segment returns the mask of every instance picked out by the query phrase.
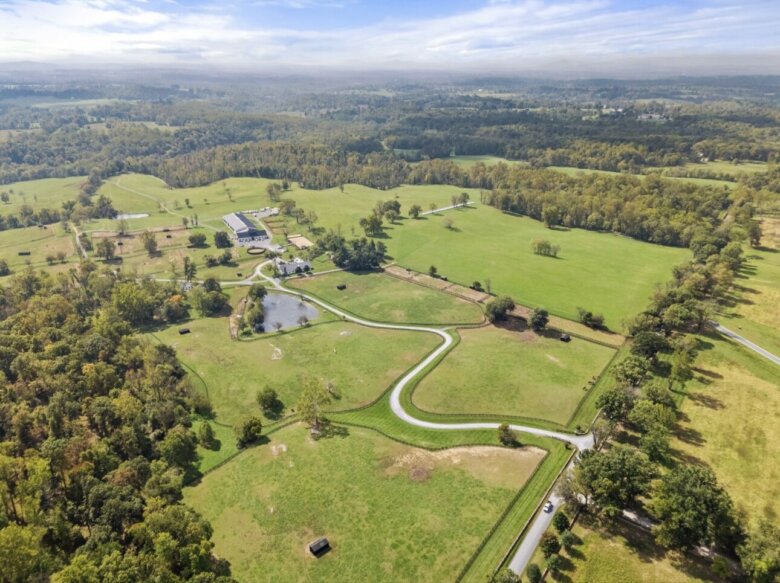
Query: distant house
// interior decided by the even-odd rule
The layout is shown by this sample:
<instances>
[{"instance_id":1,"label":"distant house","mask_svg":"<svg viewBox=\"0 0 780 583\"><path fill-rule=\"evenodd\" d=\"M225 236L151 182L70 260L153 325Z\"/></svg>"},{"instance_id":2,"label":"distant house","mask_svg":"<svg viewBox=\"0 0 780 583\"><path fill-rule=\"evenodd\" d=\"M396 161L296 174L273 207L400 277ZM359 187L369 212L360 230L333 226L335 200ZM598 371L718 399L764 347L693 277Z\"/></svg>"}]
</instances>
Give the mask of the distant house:
<instances>
[{"instance_id":1,"label":"distant house","mask_svg":"<svg viewBox=\"0 0 780 583\"><path fill-rule=\"evenodd\" d=\"M266 230L260 229L241 212L236 212L224 216L223 220L227 226L231 229L236 239L239 246L249 246L253 242L266 240L269 238Z\"/></svg>"},{"instance_id":2,"label":"distant house","mask_svg":"<svg viewBox=\"0 0 780 583\"><path fill-rule=\"evenodd\" d=\"M284 276L307 272L311 270L311 266L309 262L296 256L292 261L287 261L281 258L276 258L276 266L280 274Z\"/></svg>"}]
</instances>

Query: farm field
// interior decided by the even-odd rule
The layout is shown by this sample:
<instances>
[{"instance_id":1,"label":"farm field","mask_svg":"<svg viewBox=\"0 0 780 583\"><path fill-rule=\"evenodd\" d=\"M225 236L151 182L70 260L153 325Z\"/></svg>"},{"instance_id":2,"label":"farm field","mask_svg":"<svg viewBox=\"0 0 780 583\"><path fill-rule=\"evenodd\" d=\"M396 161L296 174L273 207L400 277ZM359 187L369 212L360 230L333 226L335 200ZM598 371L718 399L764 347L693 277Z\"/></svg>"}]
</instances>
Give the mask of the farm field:
<instances>
[{"instance_id":1,"label":"farm field","mask_svg":"<svg viewBox=\"0 0 780 583\"><path fill-rule=\"evenodd\" d=\"M614 354L613 349L579 339L566 343L559 341L556 334L538 335L529 330L515 331L490 326L483 328L460 331L461 341L446 358L417 385L412 396L413 403L423 411L452 414L488 414L525 417L550 421L565 426L587 393L583 389L602 371Z\"/></svg>"},{"instance_id":2,"label":"farm field","mask_svg":"<svg viewBox=\"0 0 780 583\"><path fill-rule=\"evenodd\" d=\"M151 217L129 220L131 228L141 229L159 225L159 202L175 213L189 217L196 213L201 224L224 230L222 216L230 212L273 205L265 189L272 180L251 178L230 178L202 187L179 189L172 189L155 177L136 174L127 174L109 180L99 191L112 199L118 211L132 213L149 213ZM476 196L478 191L448 186L403 186L385 191L378 190L358 185L346 184L342 193L338 188L319 190L306 190L294 185L281 196L296 200L298 207L317 212L318 224L327 228L340 229L346 235L363 233L358 225L359 219L365 216L379 200L397 199L402 203L402 211L417 202L427 210L431 203L441 206L450 205L452 196L465 190ZM168 222L180 223L180 216L160 215ZM288 220L291 231L301 229L292 218ZM116 223L109 221L107 226L97 222L96 228L110 227Z\"/></svg>"},{"instance_id":3,"label":"farm field","mask_svg":"<svg viewBox=\"0 0 780 583\"><path fill-rule=\"evenodd\" d=\"M730 181L705 178L696 178L667 176L663 176L664 179L675 181L682 181L703 186L724 187L730 189L735 188L735 183ZM563 166L550 166L547 168L572 176L577 176L586 173L593 173L609 175L617 175L622 173L610 171ZM662 168L647 168L646 171L651 172L657 170L662 170ZM645 174L633 174L639 178L644 178Z\"/></svg>"},{"instance_id":4,"label":"farm field","mask_svg":"<svg viewBox=\"0 0 780 583\"><path fill-rule=\"evenodd\" d=\"M302 291L312 293L329 302L345 309L357 315L375 320L399 323L458 324L477 324L485 320L482 310L478 305L445 293L414 284L405 282L391 276L378 273L365 273L335 272L307 278L295 279L288 281L289 286ZM347 286L345 290L338 290L336 286L342 284Z\"/></svg>"},{"instance_id":5,"label":"farm field","mask_svg":"<svg viewBox=\"0 0 780 583\"><path fill-rule=\"evenodd\" d=\"M762 515L775 523L780 515L780 465L766 462L780 457L780 425L776 422L780 415L780 375L775 365L738 345L727 340L708 336L699 338L705 347L700 353L695 364L696 377L687 386L688 397L683 401L680 429L671 443L679 459L687 463L695 461L709 465L733 498L737 508L745 512L749 523L754 524Z\"/></svg>"},{"instance_id":6,"label":"farm field","mask_svg":"<svg viewBox=\"0 0 780 583\"><path fill-rule=\"evenodd\" d=\"M80 192L80 187L87 177L71 177L69 178L52 178L19 182L0 185L0 192L5 192L9 194L9 203L0 203L0 212L5 215L10 214L18 215L21 207L27 205L36 211L45 208L60 210L63 202L67 200L75 200Z\"/></svg>"},{"instance_id":7,"label":"farm field","mask_svg":"<svg viewBox=\"0 0 780 583\"><path fill-rule=\"evenodd\" d=\"M688 257L688 250L657 246L614 235L577 230L550 230L532 219L509 216L492 209L479 207L472 209L446 212L446 216L456 222L453 230L443 228L442 216L430 215L418 220L400 220L396 225L387 225L384 232L391 257L399 264L425 273L432 263L453 280L468 284L475 280L492 279L494 291L512 295L520 303L531 306L543 305L556 315L576 319L576 308L580 306L604 314L610 327L619 331L623 319L643 309L654 285L666 280L672 266ZM198 214L200 224L216 229L222 228L221 216L235 210L271 205L265 190L268 180L246 178L230 179L201 188L171 189L155 178L141 175L123 175L102 188L122 212L149 212L151 217L129 221L131 229L158 226L162 216L168 224L181 222L176 215L160 215L157 208L159 199L179 214ZM347 236L362 233L357 224L379 200L395 198L401 202L403 211L411 204L446 206L461 189L449 186L403 186L386 192L355 185L345 185L343 193L336 189L313 191L294 188L283 196L295 199L299 207L317 212L321 227L339 229ZM560 259L552 259L534 255L529 247L536 238L546 238L562 246ZM111 221L103 225L98 222L89 228L115 228ZM149 198L118 188L116 184L146 194ZM301 229L293 220L288 220L290 230ZM187 208L185 198L189 199L191 208ZM478 193L471 191L473 200Z\"/></svg>"},{"instance_id":8,"label":"farm field","mask_svg":"<svg viewBox=\"0 0 780 583\"><path fill-rule=\"evenodd\" d=\"M421 220L409 220L389 231L388 250L398 265L425 272L434 264L441 275L462 284L491 279L494 293L511 295L518 303L532 307L543 306L556 315L577 320L577 306L603 313L610 329L621 330L624 319L644 309L655 285L668 280L673 266L690 256L689 250L658 246L610 234L578 230L552 230L529 218L506 215L492 208L479 206L428 216ZM561 246L560 257L552 258L534 255L530 244L541 237ZM442 221L445 217L453 221L453 229L446 229Z\"/></svg>"},{"instance_id":9,"label":"farm field","mask_svg":"<svg viewBox=\"0 0 780 583\"><path fill-rule=\"evenodd\" d=\"M437 345L440 339L433 334L373 329L335 320L323 312L310 328L260 336L247 340L230 342L227 318L201 318L187 323L192 333L181 337L177 327L170 327L154 335L158 340L175 348L180 359L194 371L205 383L219 422L233 425L248 414L262 414L256 402L256 393L268 384L274 388L289 412L298 398L301 377L309 376L333 384L337 396L329 407L335 410L352 408L375 400L398 377Z\"/></svg>"},{"instance_id":10,"label":"farm field","mask_svg":"<svg viewBox=\"0 0 780 583\"><path fill-rule=\"evenodd\" d=\"M579 540L571 552L562 551L560 555L562 559L561 580L573 583L652 583L660 581L675 583L713 582L719 580L711 574L709 566L702 561L694 560L675 553L667 552L656 544L651 535L617 521L609 525L598 523L591 517L583 513L571 531ZM543 556L538 549L533 561L543 566Z\"/></svg>"},{"instance_id":11,"label":"farm field","mask_svg":"<svg viewBox=\"0 0 780 583\"><path fill-rule=\"evenodd\" d=\"M780 277L780 218L763 218L761 222L764 235L762 239L763 247L758 249L746 249L745 256L746 262L735 281L734 306L722 308L718 316L720 323L775 354L780 356Z\"/></svg>"},{"instance_id":12,"label":"farm field","mask_svg":"<svg viewBox=\"0 0 780 583\"><path fill-rule=\"evenodd\" d=\"M28 263L35 268L45 268L49 271L58 271L67 269L67 261L78 261L73 235L64 232L60 225L56 224L42 228L36 227L8 230L0 232L0 259L6 260L11 270L12 274L24 268ZM55 256L59 253L64 253L66 263L62 263L58 260L51 267L46 259L50 255ZM19 255L19 253L29 251L31 255Z\"/></svg>"},{"instance_id":13,"label":"farm field","mask_svg":"<svg viewBox=\"0 0 780 583\"><path fill-rule=\"evenodd\" d=\"M303 427L296 425L271 434L266 445L246 451L226 465L206 475L198 485L185 491L185 499L214 525L215 552L231 561L234 576L241 581L365 581L369 572L371 581L452 581L483 537L544 457L540 449L462 448L432 452L399 444L369 430L349 427L346 436L311 441ZM318 561L307 555L306 544L320 536L328 536L333 550Z\"/></svg>"},{"instance_id":14,"label":"farm field","mask_svg":"<svg viewBox=\"0 0 780 583\"><path fill-rule=\"evenodd\" d=\"M454 156L448 159L456 164L465 168L469 168L479 163L482 163L488 166L503 163L510 165L528 165L528 162L517 160L510 160L501 157L488 155L464 155L462 156Z\"/></svg>"}]
</instances>

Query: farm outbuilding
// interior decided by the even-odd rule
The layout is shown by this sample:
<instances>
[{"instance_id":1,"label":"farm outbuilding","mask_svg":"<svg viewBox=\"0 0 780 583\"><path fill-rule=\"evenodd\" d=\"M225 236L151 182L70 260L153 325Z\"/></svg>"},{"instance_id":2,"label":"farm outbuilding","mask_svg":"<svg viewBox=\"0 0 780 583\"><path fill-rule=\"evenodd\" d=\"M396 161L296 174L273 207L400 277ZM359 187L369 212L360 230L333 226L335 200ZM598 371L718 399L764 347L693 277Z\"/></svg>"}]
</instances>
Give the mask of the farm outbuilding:
<instances>
[{"instance_id":1,"label":"farm outbuilding","mask_svg":"<svg viewBox=\"0 0 780 583\"><path fill-rule=\"evenodd\" d=\"M241 212L227 214L223 217L223 221L233 232L239 246L251 244L256 241L262 241L268 239L268 235L266 231L259 228Z\"/></svg>"}]
</instances>

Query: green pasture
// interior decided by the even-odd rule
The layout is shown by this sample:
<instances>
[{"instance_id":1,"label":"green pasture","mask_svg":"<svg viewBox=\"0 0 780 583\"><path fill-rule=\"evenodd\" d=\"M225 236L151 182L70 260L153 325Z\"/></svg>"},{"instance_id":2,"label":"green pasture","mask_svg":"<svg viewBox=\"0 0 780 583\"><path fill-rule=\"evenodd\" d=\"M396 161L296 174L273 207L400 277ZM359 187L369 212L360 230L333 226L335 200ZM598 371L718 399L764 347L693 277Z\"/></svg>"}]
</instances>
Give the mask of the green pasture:
<instances>
[{"instance_id":1,"label":"green pasture","mask_svg":"<svg viewBox=\"0 0 780 583\"><path fill-rule=\"evenodd\" d=\"M175 348L180 359L203 380L220 423L234 425L246 415L262 413L256 402L256 393L268 384L277 391L288 415L300 392L301 377L311 377L333 385L336 396L330 409L346 409L365 404L377 398L405 371L420 360L438 344L439 338L432 334L368 328L340 321L323 313L309 328L256 336L249 340L230 341L227 318L200 318L187 323L192 333L182 336L178 334L178 325L154 334L158 340Z\"/></svg>"},{"instance_id":2,"label":"green pasture","mask_svg":"<svg viewBox=\"0 0 780 583\"><path fill-rule=\"evenodd\" d=\"M692 178L686 177L664 176L663 179L674 181L681 181L702 186L724 187L729 189L734 188L735 184L729 181L705 178ZM587 173L591 173L607 175L619 175L625 173L593 169L564 166L549 166L548 169L554 170L575 177ZM650 173L664 168L646 167L643 172ZM646 174L631 174L643 180Z\"/></svg>"},{"instance_id":3,"label":"green pasture","mask_svg":"<svg viewBox=\"0 0 780 583\"><path fill-rule=\"evenodd\" d=\"M615 350L577 338L568 343L561 342L555 334L539 335L529 330L515 331L492 326L460 331L461 341L446 358L417 385L411 399L417 407L428 412L451 414L486 414L525 417L549 421L565 426L590 388L590 382L598 376L613 356Z\"/></svg>"},{"instance_id":4,"label":"green pasture","mask_svg":"<svg viewBox=\"0 0 780 583\"><path fill-rule=\"evenodd\" d=\"M780 355L780 218L764 218L761 223L765 233L762 240L763 246L757 249L745 248L745 262L734 282L733 292L728 305L720 306L717 319L725 326L775 354Z\"/></svg>"},{"instance_id":5,"label":"green pasture","mask_svg":"<svg viewBox=\"0 0 780 583\"><path fill-rule=\"evenodd\" d=\"M432 581L453 580L488 531L543 458L545 452L535 449L507 450L498 448L460 449L432 452L400 444L368 430L348 426L341 435L312 442L303 426L295 425L271 434L268 443L249 450L203 478L198 485L185 491L185 501L204 515L214 527L215 553L230 560L234 576L241 581ZM305 545L320 536L328 536L332 551L319 560L309 556Z\"/></svg>"},{"instance_id":6,"label":"green pasture","mask_svg":"<svg viewBox=\"0 0 780 583\"><path fill-rule=\"evenodd\" d=\"M60 225L56 224L44 228L34 227L8 230L0 232L0 259L6 260L13 274L24 268L29 264L35 268L45 268L50 271L58 271L67 269L68 263L78 261L73 234L65 233ZM60 252L66 253L66 260L64 264L58 261L51 267L46 260L47 256L56 254ZM19 253L29 251L31 255L19 255Z\"/></svg>"},{"instance_id":7,"label":"green pasture","mask_svg":"<svg viewBox=\"0 0 780 583\"><path fill-rule=\"evenodd\" d=\"M26 205L35 210L43 208L58 210L62 209L62 203L68 200L75 200L79 194L81 185L87 177L71 177L69 178L52 178L19 182L0 185L0 193L5 192L9 194L9 203L0 203L0 214L6 215L13 214L18 216L22 206Z\"/></svg>"},{"instance_id":8,"label":"green pasture","mask_svg":"<svg viewBox=\"0 0 780 583\"><path fill-rule=\"evenodd\" d=\"M683 403L680 427L673 442L674 453L682 463L704 463L710 466L732 497L737 508L755 525L762 516L775 523L780 519L780 465L772 462L780 457L780 375L776 365L732 342L716 336L700 337L702 349L695 363L695 377L686 387L688 395Z\"/></svg>"},{"instance_id":9,"label":"green pasture","mask_svg":"<svg viewBox=\"0 0 780 583\"><path fill-rule=\"evenodd\" d=\"M556 315L577 319L577 308L581 307L604 314L607 326L620 331L624 319L644 310L656 284L667 281L673 267L689 258L688 250L654 245L617 235L574 229L549 229L533 219L505 214L495 209L479 205L474 208L454 210L416 220L409 220L387 231L389 253L399 265L425 273L434 264L440 274L454 281L468 285L477 280L484 284L490 278L494 293L511 295L518 303L530 306L543 306ZM535 239L547 239L561 248L558 259L533 254L531 245ZM444 218L454 221L451 229L445 227Z\"/></svg>"},{"instance_id":10,"label":"green pasture","mask_svg":"<svg viewBox=\"0 0 780 583\"><path fill-rule=\"evenodd\" d=\"M290 287L314 294L330 303L345 309L359 316L375 320L398 323L449 324L478 324L484 320L482 309L476 304L459 298L449 294L404 281L381 273L353 273L341 271L307 278L293 279L288 282ZM341 284L348 286L343 291L336 287Z\"/></svg>"},{"instance_id":11,"label":"green pasture","mask_svg":"<svg viewBox=\"0 0 780 583\"><path fill-rule=\"evenodd\" d=\"M668 583L714 582L719 581L711 572L709 564L703 560L667 551L655 543L651 534L617 521L601 523L587 514L582 514L572 529L576 543L570 552L561 551L561 571L559 580L575 583L655 583L661 581ZM538 549L532 561L544 569L544 557Z\"/></svg>"},{"instance_id":12,"label":"green pasture","mask_svg":"<svg viewBox=\"0 0 780 583\"><path fill-rule=\"evenodd\" d=\"M485 164L487 166L495 165L500 163L504 163L510 165L527 165L528 163L524 161L513 160L509 160L501 157L489 155L463 155L459 156L454 156L447 159L464 168L470 168L479 163Z\"/></svg>"},{"instance_id":13,"label":"green pasture","mask_svg":"<svg viewBox=\"0 0 780 583\"><path fill-rule=\"evenodd\" d=\"M532 219L508 216L491 208L478 207L425 216L418 220L402 219L396 224L385 224L384 239L394 260L403 266L426 272L432 263L445 275L458 282L470 284L475 280L491 279L494 291L513 295L518 302L533 306L543 305L557 315L575 319L577 306L604 313L611 328L620 330L622 320L644 308L655 284L666 280L672 266L683 261L689 253L685 250L661 247L615 235L578 230L550 230ZM111 180L103 189L123 212L149 212L151 217L130 221L131 228L145 228L165 222L179 224L180 216L158 213L160 200L173 212L190 216L197 213L201 225L221 229L221 217L228 212L272 205L265 191L268 180L245 178L228 179L205 187L185 189L170 189L156 178L139 175L124 175ZM355 185L345 185L343 193L338 188L316 191L293 188L283 196L293 198L302 209L317 212L319 226L338 230L348 237L362 234L357 221L369 213L378 200L398 199L405 213L411 204L446 206L462 189L450 186L403 186L386 192ZM560 258L554 259L533 255L530 242L545 237L561 246ZM306 232L294 219L286 218L289 230ZM453 229L444 229L444 216L454 221ZM478 199L478 192L471 190L471 200Z\"/></svg>"}]
</instances>

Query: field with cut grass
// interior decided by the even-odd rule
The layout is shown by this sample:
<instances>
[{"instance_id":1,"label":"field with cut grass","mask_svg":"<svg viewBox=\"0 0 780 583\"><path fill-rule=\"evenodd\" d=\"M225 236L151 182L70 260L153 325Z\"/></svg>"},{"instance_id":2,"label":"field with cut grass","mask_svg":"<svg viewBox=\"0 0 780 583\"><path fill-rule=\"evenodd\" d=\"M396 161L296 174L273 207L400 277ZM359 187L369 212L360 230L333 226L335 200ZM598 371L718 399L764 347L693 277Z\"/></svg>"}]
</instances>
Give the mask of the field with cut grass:
<instances>
[{"instance_id":1,"label":"field with cut grass","mask_svg":"<svg viewBox=\"0 0 780 583\"><path fill-rule=\"evenodd\" d=\"M28 263L35 268L45 268L49 271L60 271L68 268L68 262L78 261L73 235L64 232L60 225L56 224L42 228L36 227L8 230L0 232L0 259L6 260L13 273L25 268ZM56 261L51 267L46 259L50 255L55 256L59 253L64 253L66 262ZM30 251L30 255L19 255L19 253Z\"/></svg>"},{"instance_id":2,"label":"field with cut grass","mask_svg":"<svg viewBox=\"0 0 780 583\"><path fill-rule=\"evenodd\" d=\"M198 485L185 491L185 500L205 516L214 528L215 553L230 560L234 576L241 581L437 581L453 580L487 532L542 459L545 452L537 449L463 448L433 452L400 444L371 431L349 426L344 435L312 442L303 427L296 425L271 434L269 443L249 450L205 477ZM305 546L319 536L327 536L333 550L318 560L310 557Z\"/></svg>"},{"instance_id":3,"label":"field with cut grass","mask_svg":"<svg viewBox=\"0 0 780 583\"><path fill-rule=\"evenodd\" d=\"M622 523L600 524L587 515L582 515L571 531L577 538L577 543L570 552L561 551L562 567L560 580L572 583L653 583L662 581L666 583L686 583L719 581L711 574L709 567L704 561L691 559L665 550L657 545L651 535L640 530L626 526ZM543 567L543 557L538 550L533 561Z\"/></svg>"},{"instance_id":4,"label":"field with cut grass","mask_svg":"<svg viewBox=\"0 0 780 583\"><path fill-rule=\"evenodd\" d=\"M478 207L473 209L447 212L446 217L454 221L453 229L444 228L441 216L431 215L418 220L401 219L398 224L385 224L384 238L392 258L401 265L424 272L433 264L443 274L460 283L491 279L494 292L512 294L518 302L532 306L543 305L557 315L575 319L577 306L604 313L611 328L620 329L622 320L644 308L655 284L666 280L672 266L689 256L686 250L661 247L615 235L577 230L549 230L537 221L503 214L493 208ZM111 179L102 189L122 212L150 213L149 217L129 220L132 230L181 223L181 214L190 217L197 214L200 224L206 229L223 229L222 216L229 212L272 205L265 190L269 181L264 179L232 178L200 188L171 189L154 177L130 174ZM463 189L450 186L403 186L386 192L355 185L345 185L343 193L338 188L319 191L301 189L296 186L282 196L294 199L299 207L317 213L319 226L338 230L346 236L362 235L358 221L369 213L378 200L398 199L402 206L402 214L411 204L445 206ZM530 243L537 238L546 238L562 247L560 258L554 259L533 255ZM116 229L115 221L97 221L90 224L89 229ZM290 218L285 218L288 230L308 232ZM161 202L174 214L159 212ZM467 189L473 200L478 198L478 191Z\"/></svg>"},{"instance_id":5,"label":"field with cut grass","mask_svg":"<svg viewBox=\"0 0 780 583\"><path fill-rule=\"evenodd\" d=\"M760 221L764 232L762 239L763 247L756 249L746 249L745 255L746 261L735 281L732 304L721 308L717 319L725 326L775 354L780 356L780 218L765 217Z\"/></svg>"},{"instance_id":6,"label":"field with cut grass","mask_svg":"<svg viewBox=\"0 0 780 583\"><path fill-rule=\"evenodd\" d=\"M393 381L435 347L440 341L436 335L401 331L373 329L335 320L331 316L321 315L309 328L255 337L250 340L230 342L227 318L201 318L187 323L192 333L182 336L178 335L178 325L154 334L157 339L174 347L180 359L194 371L205 383L219 422L233 425L247 415L261 413L256 401L256 393L268 384L276 390L289 413L300 393L300 379L307 376L333 384L337 397L330 405L330 409L346 409L368 403L379 396Z\"/></svg>"},{"instance_id":7,"label":"field with cut grass","mask_svg":"<svg viewBox=\"0 0 780 583\"><path fill-rule=\"evenodd\" d=\"M577 319L577 306L603 313L610 329L620 330L624 319L644 309L655 285L668 280L673 266L686 260L690 255L688 250L654 245L611 234L578 230L550 230L534 219L504 214L492 208L479 206L428 216L421 220L409 220L387 232L389 253L399 265L424 272L432 265L451 280L468 285L477 280L483 283L490 278L494 293L511 295L517 302L533 307L542 305L555 314L573 319ZM558 258L543 257L532 253L531 244L535 239L546 239L562 247ZM444 218L453 220L453 229L445 228Z\"/></svg>"},{"instance_id":8,"label":"field with cut grass","mask_svg":"<svg viewBox=\"0 0 780 583\"><path fill-rule=\"evenodd\" d=\"M664 176L664 179L675 181L682 181L687 182L701 186L710 186L731 189L735 187L735 183L730 181L705 178L699 178ZM608 175L618 175L623 173L611 171L592 169L563 166L549 166L548 168L565 174L571 176L577 176L586 173L594 173ZM646 167L645 172L649 173L655 171L661 170L661 168ZM643 179L646 174L634 174L633 176Z\"/></svg>"},{"instance_id":9,"label":"field with cut grass","mask_svg":"<svg viewBox=\"0 0 780 583\"><path fill-rule=\"evenodd\" d=\"M288 282L290 287L314 294L327 301L360 316L375 320L398 323L456 324L476 324L485 320L482 310L477 304L461 299L449 294L400 280L394 277L380 273L364 273L336 272L308 278L294 279ZM343 284L347 286L345 290L338 290L337 286Z\"/></svg>"},{"instance_id":10,"label":"field with cut grass","mask_svg":"<svg viewBox=\"0 0 780 583\"><path fill-rule=\"evenodd\" d=\"M479 163L485 164L487 166L503 163L510 165L528 165L528 163L524 161L514 160L509 160L501 157L488 155L464 155L462 156L454 156L448 159L461 167L469 168Z\"/></svg>"},{"instance_id":11,"label":"field with cut grass","mask_svg":"<svg viewBox=\"0 0 780 583\"><path fill-rule=\"evenodd\" d=\"M26 204L34 210L45 208L56 210L61 210L63 201L76 199L80 192L80 187L87 177L71 177L69 178L55 178L35 180L5 184L0 185L0 193L5 192L9 194L9 203L0 203L0 214L18 214L21 207Z\"/></svg>"},{"instance_id":12,"label":"field with cut grass","mask_svg":"<svg viewBox=\"0 0 780 583\"><path fill-rule=\"evenodd\" d=\"M687 385L688 396L683 402L680 428L672 444L679 460L686 463L699 462L708 464L731 495L737 507L745 512L749 522L754 525L762 515L772 522L780 521L780 465L773 462L780 457L780 372L776 365L732 342L714 337L700 337L704 347L695 363L696 378Z\"/></svg>"},{"instance_id":13,"label":"field with cut grass","mask_svg":"<svg viewBox=\"0 0 780 583\"><path fill-rule=\"evenodd\" d=\"M614 353L612 349L579 339L566 343L559 341L556 334L539 335L529 330L515 331L491 326L483 328L460 331L461 341L441 363L418 384L412 396L415 405L428 412L455 414L489 414L535 418L565 425L587 393L583 390L604 368Z\"/></svg>"}]
</instances>

